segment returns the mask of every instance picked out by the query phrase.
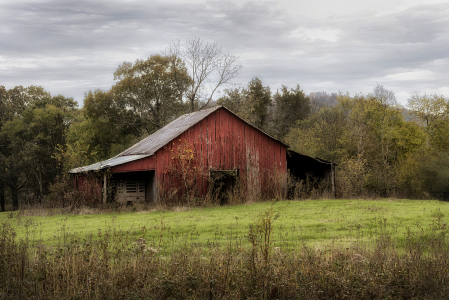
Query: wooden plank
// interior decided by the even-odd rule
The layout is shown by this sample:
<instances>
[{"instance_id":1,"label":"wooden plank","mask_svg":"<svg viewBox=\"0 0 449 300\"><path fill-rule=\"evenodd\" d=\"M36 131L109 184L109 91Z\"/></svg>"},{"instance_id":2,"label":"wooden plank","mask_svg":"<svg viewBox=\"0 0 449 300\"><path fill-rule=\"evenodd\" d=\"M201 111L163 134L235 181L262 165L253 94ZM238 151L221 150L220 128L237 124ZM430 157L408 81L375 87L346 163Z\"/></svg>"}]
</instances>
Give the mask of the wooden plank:
<instances>
[{"instance_id":1,"label":"wooden plank","mask_svg":"<svg viewBox=\"0 0 449 300\"><path fill-rule=\"evenodd\" d=\"M222 110L218 110L217 113L218 118L216 123L217 125L217 168L220 169L222 168L222 164L223 140L222 142L223 135L222 118L223 118L222 114L223 114Z\"/></svg>"},{"instance_id":2,"label":"wooden plank","mask_svg":"<svg viewBox=\"0 0 449 300\"><path fill-rule=\"evenodd\" d=\"M246 178L247 174L247 164L246 143L246 130L247 126L248 125L243 122L241 122L240 132L239 143L240 150L239 153L239 163L241 170L241 171L243 178ZM246 185L246 180L245 183Z\"/></svg>"},{"instance_id":3,"label":"wooden plank","mask_svg":"<svg viewBox=\"0 0 449 300\"><path fill-rule=\"evenodd\" d=\"M267 140L266 135L262 134L259 133L260 139L260 144L259 153L260 157L261 177L262 187L265 187L267 183L267 174L269 171L269 163L267 157L267 152L266 150L268 145L267 144Z\"/></svg>"},{"instance_id":4,"label":"wooden plank","mask_svg":"<svg viewBox=\"0 0 449 300\"><path fill-rule=\"evenodd\" d=\"M201 144L201 129L202 121L201 121L195 125L193 129L194 129L195 157L194 169L195 168L197 169L193 172L195 172L196 178L196 187L198 191L198 193L201 197L203 185L201 174L201 163L202 159Z\"/></svg>"},{"instance_id":5,"label":"wooden plank","mask_svg":"<svg viewBox=\"0 0 449 300\"><path fill-rule=\"evenodd\" d=\"M164 178L164 171L162 155L162 149L158 150L155 155L156 161L156 168L155 177L156 193L157 201L159 201L162 199L159 199L160 195L164 192L159 189L163 188Z\"/></svg>"},{"instance_id":6,"label":"wooden plank","mask_svg":"<svg viewBox=\"0 0 449 300\"><path fill-rule=\"evenodd\" d=\"M217 167L216 159L217 145L217 141L216 137L217 131L217 117L218 113L216 110L211 117L211 143L211 148L210 146L211 152L211 164L210 168L212 169L216 169Z\"/></svg>"},{"instance_id":7,"label":"wooden plank","mask_svg":"<svg viewBox=\"0 0 449 300\"><path fill-rule=\"evenodd\" d=\"M138 160L112 167L110 170L111 173L126 172L140 171L155 170L156 168L156 160L155 155L148 157Z\"/></svg>"},{"instance_id":8,"label":"wooden plank","mask_svg":"<svg viewBox=\"0 0 449 300\"><path fill-rule=\"evenodd\" d=\"M201 162L200 169L201 167L201 172L202 190L201 197L205 196L207 191L206 172L205 172L207 164L207 121L205 118L201 123L201 154L202 152L201 158Z\"/></svg>"},{"instance_id":9,"label":"wooden plank","mask_svg":"<svg viewBox=\"0 0 449 300\"><path fill-rule=\"evenodd\" d=\"M217 111L217 113L215 123L216 128L215 133L214 160L214 168L219 169L220 167L220 161L221 139L220 130L221 132L220 119L220 111Z\"/></svg>"},{"instance_id":10,"label":"wooden plank","mask_svg":"<svg viewBox=\"0 0 449 300\"><path fill-rule=\"evenodd\" d=\"M221 110L222 132L222 168L225 169L230 169L229 158L230 160L230 155L229 132L229 114L230 113L225 110Z\"/></svg>"},{"instance_id":11,"label":"wooden plank","mask_svg":"<svg viewBox=\"0 0 449 300\"><path fill-rule=\"evenodd\" d=\"M208 185L209 173L208 172L211 166L211 116L209 115L206 120L206 145L207 159L206 163L204 167L204 179L206 184L205 187L205 192L207 192Z\"/></svg>"},{"instance_id":12,"label":"wooden plank","mask_svg":"<svg viewBox=\"0 0 449 300\"><path fill-rule=\"evenodd\" d=\"M230 169L235 169L235 165L236 165L235 159L236 153L235 154L236 148L236 134L237 136L236 127L236 118L234 115L230 115L229 128L229 132L230 136L229 140L229 144L231 148L230 151L231 151L230 166L231 166Z\"/></svg>"}]
</instances>

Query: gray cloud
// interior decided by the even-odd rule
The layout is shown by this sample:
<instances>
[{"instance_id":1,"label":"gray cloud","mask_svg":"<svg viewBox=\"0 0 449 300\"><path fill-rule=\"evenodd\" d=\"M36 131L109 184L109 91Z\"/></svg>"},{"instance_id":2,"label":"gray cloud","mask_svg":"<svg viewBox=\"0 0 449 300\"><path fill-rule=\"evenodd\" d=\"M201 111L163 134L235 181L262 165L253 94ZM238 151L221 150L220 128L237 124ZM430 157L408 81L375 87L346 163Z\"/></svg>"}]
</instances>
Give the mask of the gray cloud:
<instances>
[{"instance_id":1,"label":"gray cloud","mask_svg":"<svg viewBox=\"0 0 449 300\"><path fill-rule=\"evenodd\" d=\"M240 62L243 66L239 81L246 83L256 75L274 90L282 84L294 87L298 82L306 92L321 90L332 91L369 92L378 83L394 89L404 103L407 92L418 89L449 89L448 76L449 37L446 30L449 24L449 4L419 5L400 12L377 15L368 11L319 19L298 13L295 17L271 3L246 2L240 5L225 1L201 3L178 3L146 1L113 2L65 1L52 0L43 2L0 4L0 84L11 88L16 85L41 85L53 94L71 96L82 102L84 92L94 88L108 89L113 83L113 71L122 62L145 58L154 53L160 53L172 40L196 37L221 43L224 49L241 55Z\"/></svg>"}]
</instances>

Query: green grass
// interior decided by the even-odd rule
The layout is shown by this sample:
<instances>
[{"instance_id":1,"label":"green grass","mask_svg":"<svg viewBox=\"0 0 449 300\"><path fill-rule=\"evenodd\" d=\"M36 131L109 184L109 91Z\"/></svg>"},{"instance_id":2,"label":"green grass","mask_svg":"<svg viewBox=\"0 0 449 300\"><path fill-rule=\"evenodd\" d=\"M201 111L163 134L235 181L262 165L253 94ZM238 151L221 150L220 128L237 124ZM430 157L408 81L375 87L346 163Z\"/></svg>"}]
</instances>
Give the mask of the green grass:
<instances>
[{"instance_id":1,"label":"green grass","mask_svg":"<svg viewBox=\"0 0 449 300\"><path fill-rule=\"evenodd\" d=\"M196 244L203 246L227 245L231 241L247 245L246 237L250 224L254 223L259 214L271 209L280 216L273 222L273 233L274 245L287 246L301 245L303 241L316 247L334 242L343 243L356 240L369 242L385 232L394 240L400 243L417 233L421 236L428 230L439 233L446 232L446 224L449 220L449 203L431 200L387 200L329 200L283 201L219 207L205 207L193 208L178 212L170 211L136 212L87 215L56 215L43 217L35 216L27 217L9 213L0 213L0 223L10 223L15 230L19 239L27 237L34 243L52 245L83 242L97 239L100 234L129 239L130 244L142 236L154 245L170 251L184 244Z\"/></svg>"}]
</instances>

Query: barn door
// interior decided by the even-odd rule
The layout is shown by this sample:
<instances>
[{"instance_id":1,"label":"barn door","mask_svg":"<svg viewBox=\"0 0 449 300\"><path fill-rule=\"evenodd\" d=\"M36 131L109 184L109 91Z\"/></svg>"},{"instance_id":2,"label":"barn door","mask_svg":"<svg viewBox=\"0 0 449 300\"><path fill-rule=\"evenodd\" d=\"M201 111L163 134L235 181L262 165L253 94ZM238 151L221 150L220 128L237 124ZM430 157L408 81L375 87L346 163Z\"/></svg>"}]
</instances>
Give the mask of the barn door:
<instances>
[{"instance_id":1,"label":"barn door","mask_svg":"<svg viewBox=\"0 0 449 300\"><path fill-rule=\"evenodd\" d=\"M115 185L114 195L114 199L118 202L123 202L144 201L152 203L156 202L155 201L155 173L154 169L149 171L136 172L124 173L119 173L113 174L113 181Z\"/></svg>"},{"instance_id":2,"label":"barn door","mask_svg":"<svg viewBox=\"0 0 449 300\"><path fill-rule=\"evenodd\" d=\"M124 202L144 200L145 198L145 179L139 179L125 178L119 180L117 187L117 198L118 202Z\"/></svg>"}]
</instances>

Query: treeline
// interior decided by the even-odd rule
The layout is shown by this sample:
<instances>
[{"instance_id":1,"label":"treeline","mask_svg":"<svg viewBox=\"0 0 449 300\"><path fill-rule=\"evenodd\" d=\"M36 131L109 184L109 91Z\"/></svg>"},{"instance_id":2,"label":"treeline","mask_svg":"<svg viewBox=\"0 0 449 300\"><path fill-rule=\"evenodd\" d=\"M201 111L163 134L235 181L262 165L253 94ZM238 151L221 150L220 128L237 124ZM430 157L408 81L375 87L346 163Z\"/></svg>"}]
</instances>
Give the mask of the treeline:
<instances>
[{"instance_id":1,"label":"treeline","mask_svg":"<svg viewBox=\"0 0 449 300\"><path fill-rule=\"evenodd\" d=\"M329 94L324 92L312 93L306 96L298 86L290 90L284 86L273 95L268 87L264 87L260 80L255 78L243 89L228 90L218 101L259 128L290 145L292 149L303 154L337 163L337 185L339 197L387 197L432 198L449 199L449 99L437 94L412 94L408 100L407 109L397 103L394 93L379 85L369 95Z\"/></svg>"},{"instance_id":2,"label":"treeline","mask_svg":"<svg viewBox=\"0 0 449 300\"><path fill-rule=\"evenodd\" d=\"M297 124L285 137L285 141L297 151L306 155L315 156L337 163L339 196L344 197L376 196L385 197L432 198L449 199L449 99L437 94L414 94L408 99L407 109L397 104L394 94L378 85L371 94L352 97L347 94L338 95L336 104L331 106L327 105Z\"/></svg>"},{"instance_id":3,"label":"treeline","mask_svg":"<svg viewBox=\"0 0 449 300\"><path fill-rule=\"evenodd\" d=\"M337 184L339 197L386 196L421 198L437 197L445 199L449 197L449 99L437 94L412 94L406 109L397 103L393 92L378 86L369 95L330 94L319 92L306 95L299 87L289 88L285 86L273 93L257 76L243 87L226 89L215 102L217 89L231 82L241 68L235 55L224 53L217 44L204 43L199 39L192 39L183 44L177 42L169 46L164 55L152 55L148 59L119 65L114 74L115 83L108 91L98 90L86 92L82 109L72 98L53 96L42 88L31 86L26 88L19 86L9 90L0 85L0 203L3 212L7 198L14 208L19 208L19 202L41 202L53 193L70 169L112 157L139 140L159 129L180 115L218 104L223 105L266 133L290 145L297 152L337 163Z\"/></svg>"}]
</instances>

